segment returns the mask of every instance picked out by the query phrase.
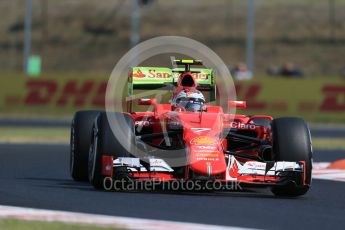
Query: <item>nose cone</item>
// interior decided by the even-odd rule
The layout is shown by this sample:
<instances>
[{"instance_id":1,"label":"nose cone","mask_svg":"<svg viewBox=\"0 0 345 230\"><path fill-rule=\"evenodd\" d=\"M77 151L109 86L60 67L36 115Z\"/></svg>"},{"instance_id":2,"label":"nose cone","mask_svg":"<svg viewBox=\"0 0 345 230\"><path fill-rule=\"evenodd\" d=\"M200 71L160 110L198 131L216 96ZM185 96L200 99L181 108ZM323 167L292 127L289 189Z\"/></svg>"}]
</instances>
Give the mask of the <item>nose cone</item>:
<instances>
[{"instance_id":1,"label":"nose cone","mask_svg":"<svg viewBox=\"0 0 345 230\"><path fill-rule=\"evenodd\" d=\"M190 162L191 170L200 174L207 176L211 176L223 173L225 173L226 168L226 164L224 155L222 151L222 147L219 139L215 137L205 136L199 136L193 138L189 143L189 150Z\"/></svg>"},{"instance_id":2,"label":"nose cone","mask_svg":"<svg viewBox=\"0 0 345 230\"><path fill-rule=\"evenodd\" d=\"M191 170L205 176L211 176L223 173L226 171L226 163L222 147L222 139L220 137L222 133L223 125L223 113L212 113L206 112L204 113L190 113L178 114L181 123L183 127L183 137L187 147L189 159L189 163Z\"/></svg>"}]
</instances>

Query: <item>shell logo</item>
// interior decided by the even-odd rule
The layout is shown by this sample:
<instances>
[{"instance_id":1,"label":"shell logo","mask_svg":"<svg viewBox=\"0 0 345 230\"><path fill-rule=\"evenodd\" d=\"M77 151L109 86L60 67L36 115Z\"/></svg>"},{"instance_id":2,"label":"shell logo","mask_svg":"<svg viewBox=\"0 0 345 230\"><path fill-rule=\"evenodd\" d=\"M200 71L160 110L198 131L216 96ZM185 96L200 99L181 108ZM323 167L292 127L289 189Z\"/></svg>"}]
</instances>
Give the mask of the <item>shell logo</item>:
<instances>
[{"instance_id":1,"label":"shell logo","mask_svg":"<svg viewBox=\"0 0 345 230\"><path fill-rule=\"evenodd\" d=\"M191 140L191 144L198 145L215 145L217 143L217 139L213 137L205 136L198 136L200 137L196 137Z\"/></svg>"}]
</instances>

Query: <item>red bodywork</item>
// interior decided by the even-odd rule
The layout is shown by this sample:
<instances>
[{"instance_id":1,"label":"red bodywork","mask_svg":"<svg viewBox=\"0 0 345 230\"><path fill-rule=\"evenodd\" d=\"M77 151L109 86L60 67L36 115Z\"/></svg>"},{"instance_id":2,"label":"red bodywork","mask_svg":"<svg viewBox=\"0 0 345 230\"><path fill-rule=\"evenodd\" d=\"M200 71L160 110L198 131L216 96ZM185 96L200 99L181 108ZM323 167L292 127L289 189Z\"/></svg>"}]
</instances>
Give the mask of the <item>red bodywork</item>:
<instances>
[{"instance_id":1,"label":"red bodywork","mask_svg":"<svg viewBox=\"0 0 345 230\"><path fill-rule=\"evenodd\" d=\"M207 106L207 112L171 112L171 104L160 104L155 106L154 112L138 112L131 114L137 125L142 125L151 126L154 132L158 133L162 131L162 122L167 123L172 120L174 121L179 120L183 128L183 139L186 144L187 154L188 158L186 163L187 171L192 171L202 175L213 176L222 174L221 180L226 180L226 173L240 181L256 183L265 183L265 181L279 181L280 177L258 176L245 176L239 177L235 164L232 169L227 171L227 161L228 155L223 153L227 148L227 138L218 138L223 135L224 130L230 129L239 129L242 131L249 131L257 133L257 138L264 140L270 138L270 131L269 127L255 125L252 121L258 118L272 120L273 117L256 115L251 117L243 115L236 115L224 114L222 108L217 106ZM176 179L169 173L156 173L148 174L147 172L143 173L138 172L133 175L138 178L158 177L162 180L172 180ZM250 151L246 150L238 151L239 154L243 152L255 156L259 156L259 152L255 149ZM249 160L242 158L236 158L239 162L243 163ZM207 172L209 167L213 168L211 172ZM184 179L190 179L187 174ZM199 130L204 130L206 131L195 132ZM154 140L153 141L159 142L161 141Z\"/></svg>"},{"instance_id":2,"label":"red bodywork","mask_svg":"<svg viewBox=\"0 0 345 230\"><path fill-rule=\"evenodd\" d=\"M263 156L265 148L271 151L272 142L270 126L256 122L260 120L268 123L272 120L272 116L256 115L252 116L242 115L236 115L224 112L221 106L207 106L207 110L202 112L187 112L174 107L169 104L158 104L154 98L149 100L141 100L140 105L153 105L153 111L129 113L132 117L136 127L140 127L148 133L163 133L163 131L169 131L173 128L180 127L181 135L186 151L186 159L185 168L183 176L168 172L132 171L131 175L134 179L141 180L159 180L163 181L180 180L180 179L187 180L199 178L206 178L219 181L236 181L250 184L275 185L282 182L281 175L253 174L239 173L239 168L245 164L260 167L258 162L252 159L258 158ZM228 131L241 135L244 135L267 144L247 143L244 146L240 141L236 143L236 137L229 140ZM183 77L192 75L186 71L181 77L173 94L173 96L177 95L181 90L194 90L197 86L195 80L193 85L186 87L182 85ZM103 175L108 176L113 176L113 170L105 170L112 166L113 157L109 156L103 156ZM245 102L233 101L229 101L229 112L232 107L246 108ZM150 144L157 145L163 141L165 137L156 137L149 140ZM299 180L304 183L305 177L304 173L299 173ZM246 157L237 156L243 154L253 157L251 160ZM230 154L225 151L231 151L237 155ZM138 132L137 135L145 135ZM304 161L299 163L303 165Z\"/></svg>"}]
</instances>

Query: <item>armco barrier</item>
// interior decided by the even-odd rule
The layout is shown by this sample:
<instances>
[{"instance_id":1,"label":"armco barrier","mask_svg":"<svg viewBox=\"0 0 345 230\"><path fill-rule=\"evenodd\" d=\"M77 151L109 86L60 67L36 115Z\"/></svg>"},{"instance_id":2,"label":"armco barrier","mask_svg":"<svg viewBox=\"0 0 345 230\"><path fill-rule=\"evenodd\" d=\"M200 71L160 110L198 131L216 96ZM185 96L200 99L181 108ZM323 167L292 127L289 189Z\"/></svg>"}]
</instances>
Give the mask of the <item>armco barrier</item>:
<instances>
[{"instance_id":1,"label":"armco barrier","mask_svg":"<svg viewBox=\"0 0 345 230\"><path fill-rule=\"evenodd\" d=\"M238 112L253 114L270 114L274 116L299 116L311 121L320 121L345 122L345 82L340 79L317 79L313 80L309 79L276 79L264 78L258 80L246 82L237 82L236 87L238 99L247 101L248 107L246 110L239 110ZM104 108L104 99L107 81L105 78L90 78L80 77L72 78L68 77L40 78L32 79L20 77L0 77L1 90L0 95L0 111L2 114L11 113L23 114L23 113L55 115L63 114L70 115L75 111L81 109L100 109Z\"/></svg>"}]
</instances>

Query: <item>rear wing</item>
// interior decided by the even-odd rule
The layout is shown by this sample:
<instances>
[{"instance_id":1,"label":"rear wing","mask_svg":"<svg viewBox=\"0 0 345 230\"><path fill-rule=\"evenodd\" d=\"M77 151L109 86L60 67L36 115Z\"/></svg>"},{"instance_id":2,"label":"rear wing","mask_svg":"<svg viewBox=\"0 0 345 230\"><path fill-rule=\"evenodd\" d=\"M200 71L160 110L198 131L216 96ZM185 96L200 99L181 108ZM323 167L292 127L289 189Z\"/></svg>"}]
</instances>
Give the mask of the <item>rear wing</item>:
<instances>
[{"instance_id":1,"label":"rear wing","mask_svg":"<svg viewBox=\"0 0 345 230\"><path fill-rule=\"evenodd\" d=\"M163 87L171 82L173 84L177 82L181 72L183 72L185 68L177 68L173 69L161 67L132 67L129 74L129 78L128 83L133 85L133 89L153 89ZM214 85L214 77L212 69L198 68L191 68L192 75L197 82L199 88L202 90L212 89Z\"/></svg>"},{"instance_id":2,"label":"rear wing","mask_svg":"<svg viewBox=\"0 0 345 230\"><path fill-rule=\"evenodd\" d=\"M166 90L167 92L170 90L172 85L176 86L181 73L185 72L185 68L181 67L172 69L163 67L131 67L128 78L128 92L127 96L132 99L127 102L127 111L129 112L136 111L135 104L132 100L138 100L137 96L133 96L138 93L142 93L146 90ZM208 92L203 95L210 101L214 101L216 97L216 88L213 70L204 68L189 68L192 75L197 82L198 90ZM139 92L134 92L136 90Z\"/></svg>"}]
</instances>

